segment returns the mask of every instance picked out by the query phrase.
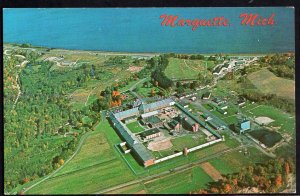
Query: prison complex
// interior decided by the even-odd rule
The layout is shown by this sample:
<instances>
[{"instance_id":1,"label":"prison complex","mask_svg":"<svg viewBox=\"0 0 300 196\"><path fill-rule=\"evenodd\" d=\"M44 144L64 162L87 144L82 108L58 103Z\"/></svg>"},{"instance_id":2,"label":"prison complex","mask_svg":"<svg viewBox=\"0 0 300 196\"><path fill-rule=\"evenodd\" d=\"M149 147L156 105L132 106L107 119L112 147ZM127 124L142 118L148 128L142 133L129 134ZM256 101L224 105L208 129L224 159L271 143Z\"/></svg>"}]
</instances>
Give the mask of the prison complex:
<instances>
[{"instance_id":1,"label":"prison complex","mask_svg":"<svg viewBox=\"0 0 300 196\"><path fill-rule=\"evenodd\" d=\"M179 109L187 116L183 117L183 115L180 120L187 129L193 132L195 132L199 130L200 125L207 129L209 133L217 138L222 138L219 134L215 132L204 123L197 118L186 109L180 105L174 102L172 99L168 98L163 100L152 103L146 104L142 103L140 106L124 111L117 113L110 112L109 116L112 126L125 141L133 153L136 158L146 167L154 164L163 160L156 160L150 152L139 140L126 126L123 122L127 122L137 118L141 115L142 122L146 124L150 124L152 128L146 131L141 134L142 138L150 139L156 137L160 136L160 131L156 128L162 123L160 119L155 116L158 112L164 108L175 105ZM180 124L174 120L169 123L170 127L174 130L179 129ZM209 145L208 143L203 145Z\"/></svg>"}]
</instances>

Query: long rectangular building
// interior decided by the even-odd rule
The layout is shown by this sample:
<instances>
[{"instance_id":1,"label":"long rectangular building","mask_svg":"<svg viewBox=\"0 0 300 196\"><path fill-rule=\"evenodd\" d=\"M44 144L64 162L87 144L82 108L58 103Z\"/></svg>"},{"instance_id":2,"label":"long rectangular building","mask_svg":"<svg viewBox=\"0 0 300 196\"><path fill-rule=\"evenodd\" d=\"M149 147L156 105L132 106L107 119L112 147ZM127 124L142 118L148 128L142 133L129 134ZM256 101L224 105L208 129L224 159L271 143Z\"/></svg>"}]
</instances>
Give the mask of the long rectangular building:
<instances>
[{"instance_id":1,"label":"long rectangular building","mask_svg":"<svg viewBox=\"0 0 300 196\"><path fill-rule=\"evenodd\" d=\"M127 143L130 148L131 148L134 154L138 159L138 160L142 162L145 167L149 166L153 164L154 164L154 160L155 160L151 153L147 150L145 146L139 142L135 135L131 133L131 132L126 126L126 125L121 122L116 116L116 114L110 113L109 117L113 126Z\"/></svg>"}]
</instances>

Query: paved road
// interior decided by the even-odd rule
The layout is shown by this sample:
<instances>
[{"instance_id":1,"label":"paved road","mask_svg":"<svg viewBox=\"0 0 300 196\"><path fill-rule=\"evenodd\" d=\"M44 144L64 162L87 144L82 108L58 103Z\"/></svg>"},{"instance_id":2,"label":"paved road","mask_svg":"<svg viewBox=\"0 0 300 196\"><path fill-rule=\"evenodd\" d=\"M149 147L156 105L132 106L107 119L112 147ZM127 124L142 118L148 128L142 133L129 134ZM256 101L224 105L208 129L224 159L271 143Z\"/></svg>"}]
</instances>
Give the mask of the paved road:
<instances>
[{"instance_id":1,"label":"paved road","mask_svg":"<svg viewBox=\"0 0 300 196\"><path fill-rule=\"evenodd\" d=\"M101 194L112 191L129 186L135 184L139 183L144 182L165 176L171 173L173 174L174 173L181 172L194 167L201 163L209 160L210 159L222 156L223 154L244 148L248 146L245 146L242 145L235 148L225 150L214 154L203 158L193 163L188 164L174 168L173 171L170 171L170 170L157 174L149 176L139 179L127 182L116 186L112 187L96 192L96 194Z\"/></svg>"},{"instance_id":2,"label":"paved road","mask_svg":"<svg viewBox=\"0 0 300 196\"><path fill-rule=\"evenodd\" d=\"M148 78L144 78L142 79L136 83L128 89L132 94L140 100L143 101L143 98L135 92L134 91L134 90L137 86L138 85L146 80Z\"/></svg>"}]
</instances>

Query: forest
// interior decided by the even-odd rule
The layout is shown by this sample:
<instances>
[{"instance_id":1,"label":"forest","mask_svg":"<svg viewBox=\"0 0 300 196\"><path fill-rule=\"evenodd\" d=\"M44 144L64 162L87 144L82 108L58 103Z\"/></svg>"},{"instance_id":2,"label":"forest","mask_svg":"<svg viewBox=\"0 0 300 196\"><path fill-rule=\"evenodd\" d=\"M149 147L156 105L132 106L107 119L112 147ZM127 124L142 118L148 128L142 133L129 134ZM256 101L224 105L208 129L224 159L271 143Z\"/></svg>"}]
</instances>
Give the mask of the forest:
<instances>
[{"instance_id":1,"label":"forest","mask_svg":"<svg viewBox=\"0 0 300 196\"><path fill-rule=\"evenodd\" d=\"M267 163L260 163L242 168L239 172L227 175L223 175L223 178L216 182L209 183L207 189L201 189L191 193L198 194L205 194L209 193L218 194L243 193L247 189L256 188L257 192L264 193L272 193L279 192L285 189L291 176L295 173L295 161L291 158L282 158L269 160Z\"/></svg>"},{"instance_id":2,"label":"forest","mask_svg":"<svg viewBox=\"0 0 300 196\"><path fill-rule=\"evenodd\" d=\"M74 69L70 69L66 71L56 70L51 70L53 63L48 61L42 61L37 59L43 54L32 50L11 50L9 56L4 57L4 124L4 150L5 190L9 191L17 186L31 181L48 174L62 165L67 158L73 153L77 145L82 134L92 130L93 126L98 120L100 116L99 112L91 111L86 107L81 110L74 110L70 105L69 94L82 85L92 76L101 74L94 70L92 65L87 65ZM17 66L25 59L29 62L23 66Z\"/></svg>"}]
</instances>

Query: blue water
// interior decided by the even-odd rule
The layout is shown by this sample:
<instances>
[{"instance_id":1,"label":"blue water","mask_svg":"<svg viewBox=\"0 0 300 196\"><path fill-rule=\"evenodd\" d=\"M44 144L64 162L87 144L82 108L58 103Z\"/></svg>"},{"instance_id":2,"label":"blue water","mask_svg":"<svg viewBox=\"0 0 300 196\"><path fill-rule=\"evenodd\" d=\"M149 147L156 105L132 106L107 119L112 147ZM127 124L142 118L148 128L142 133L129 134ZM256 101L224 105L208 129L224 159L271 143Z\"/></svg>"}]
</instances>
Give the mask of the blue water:
<instances>
[{"instance_id":1,"label":"blue water","mask_svg":"<svg viewBox=\"0 0 300 196\"><path fill-rule=\"evenodd\" d=\"M278 52L295 51L294 18L294 8L122 8L62 9L19 9L4 9L4 13L3 17L4 23L4 43L29 43L33 45L59 48L89 50L115 51L138 52L165 52L188 53L256 53ZM159 18L163 13L177 15L186 19L207 19L220 16L230 19L230 27L199 27L194 31L189 26L181 27L169 27L161 26L162 20ZM276 25L272 26L260 26L252 27L240 25L241 20L238 15L245 12L248 13L258 13L265 17L269 17L274 12Z\"/></svg>"}]
</instances>

